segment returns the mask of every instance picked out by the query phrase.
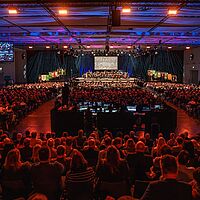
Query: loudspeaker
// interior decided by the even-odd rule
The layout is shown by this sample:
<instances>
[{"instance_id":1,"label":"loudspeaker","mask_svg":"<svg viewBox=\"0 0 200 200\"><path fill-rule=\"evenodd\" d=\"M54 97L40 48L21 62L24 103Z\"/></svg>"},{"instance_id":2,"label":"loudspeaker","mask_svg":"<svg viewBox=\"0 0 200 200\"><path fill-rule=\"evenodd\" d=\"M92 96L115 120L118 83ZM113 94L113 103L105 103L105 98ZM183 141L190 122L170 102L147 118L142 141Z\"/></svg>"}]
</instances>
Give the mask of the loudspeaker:
<instances>
[{"instance_id":1,"label":"loudspeaker","mask_svg":"<svg viewBox=\"0 0 200 200\"><path fill-rule=\"evenodd\" d=\"M120 10L113 10L112 13L112 26L120 26L121 22L120 14Z\"/></svg>"}]
</instances>

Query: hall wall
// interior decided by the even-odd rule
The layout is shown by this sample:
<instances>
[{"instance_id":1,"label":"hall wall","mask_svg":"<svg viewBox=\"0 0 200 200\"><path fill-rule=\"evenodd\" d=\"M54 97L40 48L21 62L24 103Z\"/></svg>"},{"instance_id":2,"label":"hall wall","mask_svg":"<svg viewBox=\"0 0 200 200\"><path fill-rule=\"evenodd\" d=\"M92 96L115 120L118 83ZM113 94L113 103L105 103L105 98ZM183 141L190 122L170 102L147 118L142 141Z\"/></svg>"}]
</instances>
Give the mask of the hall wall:
<instances>
[{"instance_id":1,"label":"hall wall","mask_svg":"<svg viewBox=\"0 0 200 200\"><path fill-rule=\"evenodd\" d=\"M184 83L199 83L200 79L200 47L196 47L198 48L193 48L184 51L184 70L183 79Z\"/></svg>"},{"instance_id":2,"label":"hall wall","mask_svg":"<svg viewBox=\"0 0 200 200\"><path fill-rule=\"evenodd\" d=\"M26 51L21 49L15 49L14 62L1 62L0 65L0 85L5 85L5 79L4 81L5 76L6 76L10 77L10 81L11 80L15 83L24 83L26 82L26 78L24 75L24 66L26 65L27 61Z\"/></svg>"}]
</instances>

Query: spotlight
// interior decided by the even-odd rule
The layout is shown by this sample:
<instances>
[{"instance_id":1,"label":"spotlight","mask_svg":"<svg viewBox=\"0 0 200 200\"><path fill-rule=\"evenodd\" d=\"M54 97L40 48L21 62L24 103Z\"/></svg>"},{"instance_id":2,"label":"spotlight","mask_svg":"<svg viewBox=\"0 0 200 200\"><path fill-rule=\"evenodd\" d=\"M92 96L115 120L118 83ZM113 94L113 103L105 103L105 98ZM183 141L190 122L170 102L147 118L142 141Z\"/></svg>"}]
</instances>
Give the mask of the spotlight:
<instances>
[{"instance_id":1,"label":"spotlight","mask_svg":"<svg viewBox=\"0 0 200 200\"><path fill-rule=\"evenodd\" d=\"M8 11L9 14L17 14L18 13L17 9L13 8L10 8Z\"/></svg>"},{"instance_id":2,"label":"spotlight","mask_svg":"<svg viewBox=\"0 0 200 200\"><path fill-rule=\"evenodd\" d=\"M128 49L132 49L131 48L130 44L129 46L127 46Z\"/></svg>"},{"instance_id":3,"label":"spotlight","mask_svg":"<svg viewBox=\"0 0 200 200\"><path fill-rule=\"evenodd\" d=\"M175 15L179 12L175 9L169 9L168 11L168 15Z\"/></svg>"},{"instance_id":4,"label":"spotlight","mask_svg":"<svg viewBox=\"0 0 200 200\"><path fill-rule=\"evenodd\" d=\"M110 46L110 48L115 48L112 46Z\"/></svg>"},{"instance_id":5,"label":"spotlight","mask_svg":"<svg viewBox=\"0 0 200 200\"><path fill-rule=\"evenodd\" d=\"M130 13L131 12L131 8L129 7L123 7L122 9L122 13Z\"/></svg>"},{"instance_id":6,"label":"spotlight","mask_svg":"<svg viewBox=\"0 0 200 200\"><path fill-rule=\"evenodd\" d=\"M63 48L66 49L69 47L65 45L64 44Z\"/></svg>"},{"instance_id":7,"label":"spotlight","mask_svg":"<svg viewBox=\"0 0 200 200\"><path fill-rule=\"evenodd\" d=\"M152 47L148 46L145 48L149 49Z\"/></svg>"},{"instance_id":8,"label":"spotlight","mask_svg":"<svg viewBox=\"0 0 200 200\"><path fill-rule=\"evenodd\" d=\"M50 49L50 46L46 46L46 49Z\"/></svg>"},{"instance_id":9,"label":"spotlight","mask_svg":"<svg viewBox=\"0 0 200 200\"><path fill-rule=\"evenodd\" d=\"M67 15L68 14L68 10L64 9L62 9L58 11L59 13L59 15Z\"/></svg>"},{"instance_id":10,"label":"spotlight","mask_svg":"<svg viewBox=\"0 0 200 200\"><path fill-rule=\"evenodd\" d=\"M189 50L190 48L190 46L187 46L186 49Z\"/></svg>"},{"instance_id":11,"label":"spotlight","mask_svg":"<svg viewBox=\"0 0 200 200\"><path fill-rule=\"evenodd\" d=\"M168 49L172 49L171 45L170 47L169 45Z\"/></svg>"},{"instance_id":12,"label":"spotlight","mask_svg":"<svg viewBox=\"0 0 200 200\"><path fill-rule=\"evenodd\" d=\"M27 47L30 49L31 49L34 47L32 46Z\"/></svg>"},{"instance_id":13,"label":"spotlight","mask_svg":"<svg viewBox=\"0 0 200 200\"><path fill-rule=\"evenodd\" d=\"M90 48L90 45L85 46L88 48Z\"/></svg>"}]
</instances>

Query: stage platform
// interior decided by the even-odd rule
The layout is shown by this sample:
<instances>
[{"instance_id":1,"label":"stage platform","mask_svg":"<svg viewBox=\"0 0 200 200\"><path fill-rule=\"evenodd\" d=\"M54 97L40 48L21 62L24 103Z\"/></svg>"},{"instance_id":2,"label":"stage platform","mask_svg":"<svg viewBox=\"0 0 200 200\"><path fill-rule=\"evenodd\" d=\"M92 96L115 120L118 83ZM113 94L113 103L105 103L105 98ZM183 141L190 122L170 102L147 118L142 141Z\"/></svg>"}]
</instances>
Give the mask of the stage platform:
<instances>
[{"instance_id":1,"label":"stage platform","mask_svg":"<svg viewBox=\"0 0 200 200\"><path fill-rule=\"evenodd\" d=\"M106 113L104 112L92 113L91 118L99 131L103 132L106 129L110 130L115 135L119 130L127 134L131 130L133 130L133 125L141 123L145 124L145 131L151 133L152 137L155 138L159 132L162 132L168 139L170 132L174 132L176 128L177 124L177 111L170 106L166 106L165 110L156 111L140 112L142 113L134 112L114 112L116 113L110 112ZM51 130L59 136L65 131L68 131L72 135L76 135L79 129L83 129L89 125L85 117L85 112L56 111L54 108L51 112Z\"/></svg>"}]
</instances>

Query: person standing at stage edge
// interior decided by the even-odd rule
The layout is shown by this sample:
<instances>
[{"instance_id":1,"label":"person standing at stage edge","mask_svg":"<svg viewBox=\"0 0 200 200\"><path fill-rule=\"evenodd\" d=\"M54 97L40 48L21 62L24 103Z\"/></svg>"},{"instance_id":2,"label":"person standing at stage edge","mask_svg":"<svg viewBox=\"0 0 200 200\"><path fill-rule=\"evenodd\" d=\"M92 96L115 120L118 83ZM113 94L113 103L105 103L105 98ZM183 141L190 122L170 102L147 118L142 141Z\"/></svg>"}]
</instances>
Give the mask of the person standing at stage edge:
<instances>
[{"instance_id":1,"label":"person standing at stage edge","mask_svg":"<svg viewBox=\"0 0 200 200\"><path fill-rule=\"evenodd\" d=\"M62 103L63 107L65 104L68 108L68 103L70 91L69 85L66 83L64 83L64 85L62 89Z\"/></svg>"}]
</instances>

